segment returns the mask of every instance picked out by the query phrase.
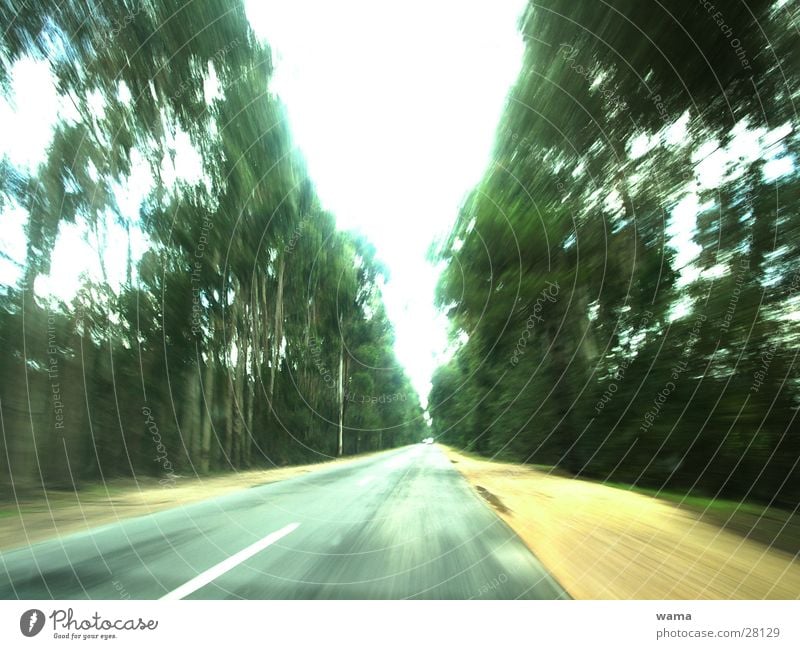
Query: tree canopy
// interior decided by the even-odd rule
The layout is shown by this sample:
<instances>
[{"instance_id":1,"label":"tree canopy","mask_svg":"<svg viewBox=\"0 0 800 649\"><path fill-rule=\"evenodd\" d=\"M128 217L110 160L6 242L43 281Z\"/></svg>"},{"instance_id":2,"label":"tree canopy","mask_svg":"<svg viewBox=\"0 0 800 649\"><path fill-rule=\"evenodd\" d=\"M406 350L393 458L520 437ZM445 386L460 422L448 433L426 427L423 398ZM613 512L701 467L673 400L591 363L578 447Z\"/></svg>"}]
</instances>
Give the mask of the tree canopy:
<instances>
[{"instance_id":1,"label":"tree canopy","mask_svg":"<svg viewBox=\"0 0 800 649\"><path fill-rule=\"evenodd\" d=\"M167 482L182 474L301 462L416 442L423 429L419 399L393 353L393 333L380 296L386 273L369 244L359 236L338 230L333 216L322 208L302 157L294 145L283 105L271 89L272 62L269 48L255 37L240 1L84 3L76 1L31 3L4 0L0 6L4 28L0 85L9 93L9 70L24 57L48 62L62 102L71 109L58 117L44 163L29 171L2 160L0 207L25 209L27 252L18 284L5 286L0 303L0 332L4 349L0 391L4 430L0 478L20 489L27 485L72 486L82 480L140 474L160 475ZM38 290L66 224L74 225L97 250L99 273L85 273L80 290L66 302ZM126 256L126 277L117 283L106 271L110 256ZM119 199L146 184L138 210L123 209ZM194 176L179 159L197 159ZM144 254L134 255L136 241L144 242Z\"/></svg>"},{"instance_id":2,"label":"tree canopy","mask_svg":"<svg viewBox=\"0 0 800 649\"><path fill-rule=\"evenodd\" d=\"M655 487L796 505L800 500L798 408L798 260L797 165L798 12L796 4L779 2L713 3L539 0L530 3L519 25L526 45L523 66L498 128L492 163L464 204L452 232L437 254L446 263L437 299L450 318L453 356L434 376L430 400L434 428L442 440L479 452L559 467L576 475Z\"/></svg>"}]
</instances>

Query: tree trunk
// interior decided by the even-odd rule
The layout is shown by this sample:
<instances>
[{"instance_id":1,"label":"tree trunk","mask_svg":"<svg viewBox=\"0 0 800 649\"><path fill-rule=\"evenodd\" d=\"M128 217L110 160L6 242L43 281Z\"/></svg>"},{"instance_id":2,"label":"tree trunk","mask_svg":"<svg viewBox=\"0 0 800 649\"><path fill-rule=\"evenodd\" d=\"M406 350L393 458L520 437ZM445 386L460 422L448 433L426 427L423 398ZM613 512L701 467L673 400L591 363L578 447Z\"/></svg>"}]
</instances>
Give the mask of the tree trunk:
<instances>
[{"instance_id":1,"label":"tree trunk","mask_svg":"<svg viewBox=\"0 0 800 649\"><path fill-rule=\"evenodd\" d=\"M233 465L233 442L234 434L233 425L235 414L235 366L226 368L228 379L226 386L225 419L225 439L224 446L225 460L231 468ZM229 344L234 344L234 340L230 340Z\"/></svg>"},{"instance_id":2,"label":"tree trunk","mask_svg":"<svg viewBox=\"0 0 800 649\"><path fill-rule=\"evenodd\" d=\"M246 465L249 466L251 462L254 433L253 427L254 423L254 414L256 395L255 369L258 361L258 352L255 340L250 348L251 354L250 372L245 372L246 401L245 442L245 455L244 460Z\"/></svg>"},{"instance_id":3,"label":"tree trunk","mask_svg":"<svg viewBox=\"0 0 800 649\"><path fill-rule=\"evenodd\" d=\"M234 430L234 447L233 456L234 466L238 468L242 467L244 455L244 406L243 401L244 391L243 386L245 378L245 360L248 352L246 342L240 332L238 339L237 350L237 359L234 378L234 397L233 401L234 409L233 432Z\"/></svg>"},{"instance_id":4,"label":"tree trunk","mask_svg":"<svg viewBox=\"0 0 800 649\"><path fill-rule=\"evenodd\" d=\"M201 401L203 406L202 419L200 461L200 471L208 474L210 467L211 434L213 427L214 385L214 365L212 361L212 355L210 352L206 362L203 382L201 392Z\"/></svg>"},{"instance_id":5,"label":"tree trunk","mask_svg":"<svg viewBox=\"0 0 800 649\"><path fill-rule=\"evenodd\" d=\"M283 294L284 282L285 260L281 253L278 269L278 282L275 306L275 318L272 355L270 366L270 377L269 392L270 408L272 408L274 393L275 380L280 356L280 351L283 333L282 331L283 317Z\"/></svg>"},{"instance_id":6,"label":"tree trunk","mask_svg":"<svg viewBox=\"0 0 800 649\"><path fill-rule=\"evenodd\" d=\"M56 437L56 432L49 426L55 402L55 390L61 390L60 379L49 380L46 373L23 361L12 375L9 387L11 398L4 399L5 415L10 405L15 416L5 422L5 436L11 440L9 458L15 488L32 488L47 480L47 475L41 475L40 458L47 448L47 440ZM21 336L23 341L22 358L42 363L46 355L46 313L34 303L33 278L26 280L23 312L25 317L22 326Z\"/></svg>"},{"instance_id":7,"label":"tree trunk","mask_svg":"<svg viewBox=\"0 0 800 649\"><path fill-rule=\"evenodd\" d=\"M343 431L344 409L344 341L342 336L340 340L339 371L338 392L339 409L338 426L338 456L342 456L343 452Z\"/></svg>"}]
</instances>

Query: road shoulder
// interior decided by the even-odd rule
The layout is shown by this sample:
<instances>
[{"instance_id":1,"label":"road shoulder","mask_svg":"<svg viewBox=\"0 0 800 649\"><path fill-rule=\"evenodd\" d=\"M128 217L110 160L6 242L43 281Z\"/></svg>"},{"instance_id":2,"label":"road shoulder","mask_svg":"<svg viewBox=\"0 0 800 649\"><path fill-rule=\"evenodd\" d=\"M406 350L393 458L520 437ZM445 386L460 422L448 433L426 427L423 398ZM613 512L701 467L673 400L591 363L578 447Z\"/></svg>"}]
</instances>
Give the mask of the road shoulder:
<instances>
[{"instance_id":1,"label":"road shoulder","mask_svg":"<svg viewBox=\"0 0 800 649\"><path fill-rule=\"evenodd\" d=\"M683 509L668 501L588 481L557 476L526 466L474 458L440 445L445 454L476 491L522 539L544 566L574 599L795 599L800 597L800 562L792 554L749 539L703 520L699 514Z\"/></svg>"},{"instance_id":2,"label":"road shoulder","mask_svg":"<svg viewBox=\"0 0 800 649\"><path fill-rule=\"evenodd\" d=\"M0 503L0 551L4 552L40 542L92 529L96 527L166 510L261 485L293 478L313 472L363 460L376 455L396 451L390 450L331 460L314 464L246 471L210 476L185 475L167 485L160 484L158 479L149 477L110 480L102 484L89 485L76 491L47 490L40 495L27 497Z\"/></svg>"}]
</instances>

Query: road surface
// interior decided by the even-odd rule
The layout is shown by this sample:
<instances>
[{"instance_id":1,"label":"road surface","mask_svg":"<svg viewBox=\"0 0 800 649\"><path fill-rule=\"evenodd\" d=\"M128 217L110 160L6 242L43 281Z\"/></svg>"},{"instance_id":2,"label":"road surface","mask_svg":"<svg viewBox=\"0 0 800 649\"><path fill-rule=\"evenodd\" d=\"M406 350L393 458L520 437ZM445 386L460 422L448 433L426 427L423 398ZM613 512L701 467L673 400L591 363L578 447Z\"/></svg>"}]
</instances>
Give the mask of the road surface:
<instances>
[{"instance_id":1,"label":"road surface","mask_svg":"<svg viewBox=\"0 0 800 649\"><path fill-rule=\"evenodd\" d=\"M220 599L468 599L567 598L565 594L521 541L471 489L439 449L429 445L415 445L219 497L0 554L0 599L119 599L199 598Z\"/></svg>"}]
</instances>

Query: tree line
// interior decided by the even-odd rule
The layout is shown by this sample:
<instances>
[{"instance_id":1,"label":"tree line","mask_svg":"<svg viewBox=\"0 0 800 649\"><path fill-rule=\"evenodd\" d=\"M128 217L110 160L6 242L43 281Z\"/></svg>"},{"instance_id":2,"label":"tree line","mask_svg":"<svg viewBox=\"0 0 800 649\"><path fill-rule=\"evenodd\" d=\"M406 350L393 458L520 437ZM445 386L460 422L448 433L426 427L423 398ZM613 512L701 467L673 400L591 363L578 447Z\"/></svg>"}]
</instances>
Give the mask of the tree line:
<instances>
[{"instance_id":1,"label":"tree line","mask_svg":"<svg viewBox=\"0 0 800 649\"><path fill-rule=\"evenodd\" d=\"M269 87L273 69L270 49L254 35L241 2L218 0L94 3L72 1L29 3L8 0L0 5L3 28L0 85L9 94L12 64L24 57L48 61L61 99L72 107L56 121L44 162L32 170L16 167L6 157L0 170L0 210L24 208L26 250L17 282L4 285L0 297L0 412L2 416L0 479L8 488L71 487L85 481L128 475L152 475L171 485L182 475L311 461L415 442L422 430L420 401L395 357L393 334L380 293L387 274L367 240L337 229L334 216L323 210L301 156L293 144L283 105ZM78 227L97 252L97 272L84 274L79 290L67 300L36 290L51 271L52 254L66 225ZM180 141L188 142L201 164L197 179L174 174ZM143 168L150 184L136 215L120 206L123 189L141 181ZM109 268L110 256L125 257L125 277L116 282ZM136 240L146 241L145 253L135 255Z\"/></svg>"},{"instance_id":2,"label":"tree line","mask_svg":"<svg viewBox=\"0 0 800 649\"><path fill-rule=\"evenodd\" d=\"M800 220L798 216L798 13L796 4L756 0L744 3L571 2L567 0L538 0L528 6L519 24L526 47L520 75L509 96L498 128L491 166L465 201L450 236L435 253L445 266L436 297L451 322L452 356L435 374L429 405L436 433L442 440L479 453L557 467L578 476L707 495L757 500L794 508L800 501L797 352L800 345Z\"/></svg>"}]
</instances>

